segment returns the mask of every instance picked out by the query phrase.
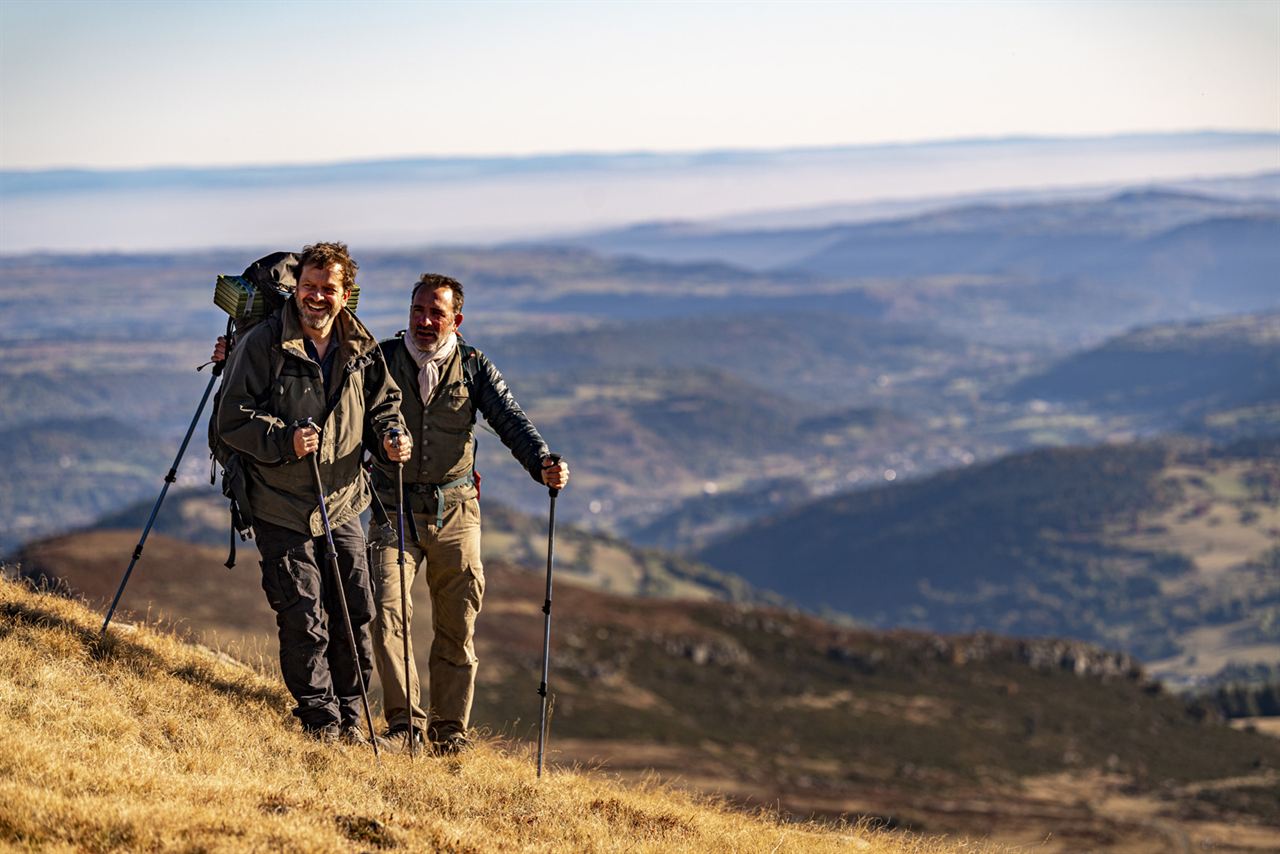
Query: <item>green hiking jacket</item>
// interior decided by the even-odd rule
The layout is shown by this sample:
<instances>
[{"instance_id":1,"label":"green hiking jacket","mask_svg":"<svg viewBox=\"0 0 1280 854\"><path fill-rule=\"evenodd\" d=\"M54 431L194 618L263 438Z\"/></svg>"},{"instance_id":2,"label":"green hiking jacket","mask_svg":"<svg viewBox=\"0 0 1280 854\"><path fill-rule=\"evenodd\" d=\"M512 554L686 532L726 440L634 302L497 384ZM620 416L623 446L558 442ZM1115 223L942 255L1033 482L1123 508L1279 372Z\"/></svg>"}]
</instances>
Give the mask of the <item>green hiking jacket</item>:
<instances>
[{"instance_id":1,"label":"green hiking jacket","mask_svg":"<svg viewBox=\"0 0 1280 854\"><path fill-rule=\"evenodd\" d=\"M381 436L394 427L404 428L399 415L401 392L389 373L375 339L351 312L344 308L334 321L335 347L331 393L327 401L320 366L306 354L302 327L295 304L291 299L274 318L251 329L232 351L227 363L217 418L218 431L223 441L238 453L245 464L249 502L253 518L319 536L324 533L310 460L295 457L292 444L293 426L309 416L322 429L318 463L331 525L336 528L358 515L369 503L371 497L360 467L362 452L367 445L376 458L386 462Z\"/></svg>"}]
</instances>

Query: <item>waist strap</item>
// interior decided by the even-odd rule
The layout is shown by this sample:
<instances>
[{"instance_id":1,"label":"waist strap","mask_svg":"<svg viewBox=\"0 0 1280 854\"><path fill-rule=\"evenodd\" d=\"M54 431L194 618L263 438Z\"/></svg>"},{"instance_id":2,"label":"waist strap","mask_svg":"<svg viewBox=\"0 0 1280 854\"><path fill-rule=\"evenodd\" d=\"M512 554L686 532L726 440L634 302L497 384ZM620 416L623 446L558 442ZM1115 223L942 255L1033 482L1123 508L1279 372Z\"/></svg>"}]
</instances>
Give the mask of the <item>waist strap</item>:
<instances>
[{"instance_id":1,"label":"waist strap","mask_svg":"<svg viewBox=\"0 0 1280 854\"><path fill-rule=\"evenodd\" d=\"M409 483L404 486L406 493L430 494L434 495L437 505L436 525L437 530L442 529L444 508L444 490L456 487L471 485L475 482L473 474L469 474L461 478L442 484L427 484Z\"/></svg>"}]
</instances>

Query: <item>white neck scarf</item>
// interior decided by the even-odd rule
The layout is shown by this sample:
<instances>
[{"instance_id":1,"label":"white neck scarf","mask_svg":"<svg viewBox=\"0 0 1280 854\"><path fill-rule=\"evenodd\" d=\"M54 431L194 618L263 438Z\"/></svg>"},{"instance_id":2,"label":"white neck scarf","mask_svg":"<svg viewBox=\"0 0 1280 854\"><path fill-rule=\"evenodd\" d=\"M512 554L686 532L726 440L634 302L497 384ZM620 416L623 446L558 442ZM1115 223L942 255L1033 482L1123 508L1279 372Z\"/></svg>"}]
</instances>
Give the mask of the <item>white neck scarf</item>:
<instances>
[{"instance_id":1,"label":"white neck scarf","mask_svg":"<svg viewBox=\"0 0 1280 854\"><path fill-rule=\"evenodd\" d=\"M406 332L403 339L410 355L419 367L418 377L420 394L424 405L428 403L435 388L439 383L441 369L443 365L455 351L457 344L457 333L452 333L431 351L424 351L418 347L410 332Z\"/></svg>"}]
</instances>

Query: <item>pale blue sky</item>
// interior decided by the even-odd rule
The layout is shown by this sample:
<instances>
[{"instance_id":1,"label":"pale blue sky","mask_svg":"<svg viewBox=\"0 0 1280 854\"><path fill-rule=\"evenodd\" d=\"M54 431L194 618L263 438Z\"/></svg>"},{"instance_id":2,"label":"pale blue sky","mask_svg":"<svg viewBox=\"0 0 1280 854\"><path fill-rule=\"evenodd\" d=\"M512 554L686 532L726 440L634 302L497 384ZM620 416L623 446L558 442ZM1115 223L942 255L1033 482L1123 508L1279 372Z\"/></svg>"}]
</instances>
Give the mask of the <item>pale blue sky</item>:
<instances>
[{"instance_id":1,"label":"pale blue sky","mask_svg":"<svg viewBox=\"0 0 1280 854\"><path fill-rule=\"evenodd\" d=\"M0 166L7 169L319 162L404 156L813 146L1008 135L1082 135L1191 129L1280 130L1280 0L1249 2L838 3L652 2L108 2L4 0L0 4Z\"/></svg>"}]
</instances>

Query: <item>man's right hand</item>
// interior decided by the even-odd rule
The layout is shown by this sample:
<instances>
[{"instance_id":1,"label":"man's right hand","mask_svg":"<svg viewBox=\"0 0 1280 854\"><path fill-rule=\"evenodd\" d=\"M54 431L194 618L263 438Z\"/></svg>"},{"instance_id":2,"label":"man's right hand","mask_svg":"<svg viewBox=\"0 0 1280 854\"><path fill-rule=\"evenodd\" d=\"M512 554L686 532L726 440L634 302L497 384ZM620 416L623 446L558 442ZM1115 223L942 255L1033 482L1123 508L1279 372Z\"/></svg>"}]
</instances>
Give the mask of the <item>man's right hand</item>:
<instances>
[{"instance_id":1,"label":"man's right hand","mask_svg":"<svg viewBox=\"0 0 1280 854\"><path fill-rule=\"evenodd\" d=\"M226 336L219 336L212 354L210 360L216 363L221 362L225 360L227 351Z\"/></svg>"},{"instance_id":2,"label":"man's right hand","mask_svg":"<svg viewBox=\"0 0 1280 854\"><path fill-rule=\"evenodd\" d=\"M294 454L300 459L318 450L319 446L319 432L315 427L307 425L295 428L292 438Z\"/></svg>"},{"instance_id":3,"label":"man's right hand","mask_svg":"<svg viewBox=\"0 0 1280 854\"><path fill-rule=\"evenodd\" d=\"M412 442L407 433L397 428L386 433L383 439L384 451L391 462L402 463L411 460Z\"/></svg>"}]
</instances>

